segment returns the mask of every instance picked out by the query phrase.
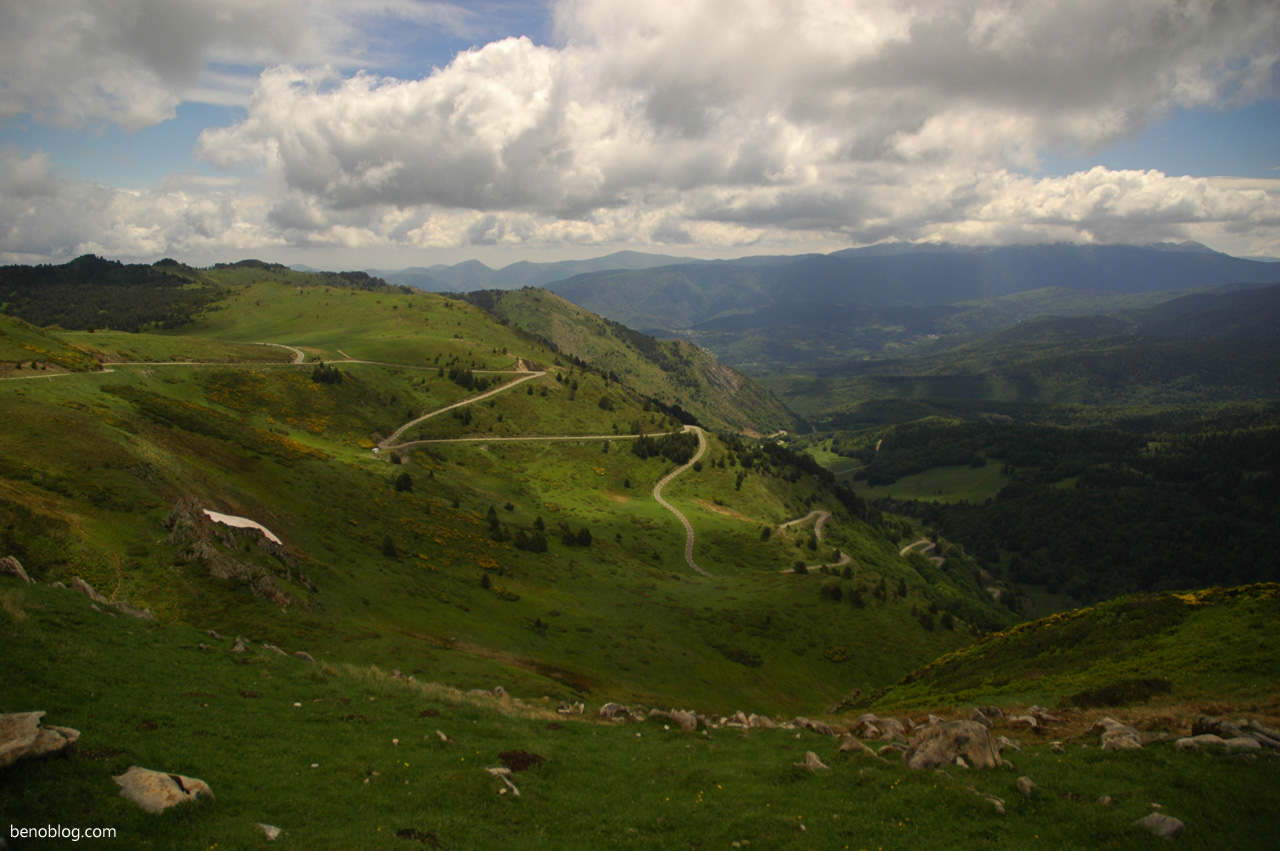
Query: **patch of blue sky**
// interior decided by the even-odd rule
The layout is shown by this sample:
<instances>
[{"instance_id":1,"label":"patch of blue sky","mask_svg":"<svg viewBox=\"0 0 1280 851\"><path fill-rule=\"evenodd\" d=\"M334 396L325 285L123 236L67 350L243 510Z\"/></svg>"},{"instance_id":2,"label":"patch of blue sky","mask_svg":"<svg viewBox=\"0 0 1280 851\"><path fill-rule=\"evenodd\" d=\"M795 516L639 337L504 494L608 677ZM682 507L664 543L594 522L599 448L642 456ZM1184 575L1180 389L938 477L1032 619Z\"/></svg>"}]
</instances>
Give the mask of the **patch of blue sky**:
<instances>
[{"instance_id":1,"label":"patch of blue sky","mask_svg":"<svg viewBox=\"0 0 1280 851\"><path fill-rule=\"evenodd\" d=\"M11 121L0 128L0 149L13 148L26 157L39 150L47 151L55 173L62 177L130 189L144 189L173 174L215 175L224 173L193 157L197 139L203 130L212 126L224 126L244 118L244 108L185 101L178 107L176 117L136 132L125 131L114 124L102 122L73 132L21 119Z\"/></svg>"},{"instance_id":2,"label":"patch of blue sky","mask_svg":"<svg viewBox=\"0 0 1280 851\"><path fill-rule=\"evenodd\" d=\"M1222 109L1203 107L1175 110L1163 120L1134 137L1122 140L1096 152L1044 151L1038 173L1047 176L1062 176L1100 166L1110 169L1158 170L1170 176L1216 177L1223 176L1280 179L1280 99L1268 99L1240 108Z\"/></svg>"}]
</instances>

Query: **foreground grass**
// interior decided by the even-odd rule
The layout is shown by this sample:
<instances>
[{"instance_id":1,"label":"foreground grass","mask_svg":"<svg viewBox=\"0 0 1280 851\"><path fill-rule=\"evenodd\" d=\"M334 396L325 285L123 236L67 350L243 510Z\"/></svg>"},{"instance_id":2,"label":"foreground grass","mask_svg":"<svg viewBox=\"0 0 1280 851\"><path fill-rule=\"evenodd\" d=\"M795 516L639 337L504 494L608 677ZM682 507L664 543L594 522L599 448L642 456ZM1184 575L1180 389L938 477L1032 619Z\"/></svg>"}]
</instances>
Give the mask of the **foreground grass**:
<instances>
[{"instance_id":1,"label":"foreground grass","mask_svg":"<svg viewBox=\"0 0 1280 851\"><path fill-rule=\"evenodd\" d=\"M262 821L285 829L277 848L350 849L431 847L584 848L921 848L1160 848L1165 844L1130 825L1157 804L1189 825L1180 848L1271 848L1269 830L1280 761L1264 755L1251 765L1224 754L1183 754L1166 745L1109 755L1072 740L1060 755L1038 741L1012 757L1016 770L907 772L896 759L885 763L838 754L836 740L788 730L689 734L655 723L612 726L556 715L540 700L515 703L394 679L369 668L314 666L255 647L242 656L228 653L232 638L215 639L190 627L165 627L96 611L78 594L0 579L1 677L0 711L46 710L48 723L78 728L83 738L65 755L0 769L0 823L117 828L116 848L253 848L267 845L255 824ZM118 796L110 776L133 764L199 777L211 784L218 800L150 816ZM522 795L517 799L483 769L501 764L500 753L520 750L543 757L541 765L512 776ZM811 773L793 766L814 750L832 770ZM1018 774L1031 775L1041 790L1028 800L1013 788ZM985 794L1004 799L1008 815L998 816ZM10 847L58 847L35 841Z\"/></svg>"}]
</instances>

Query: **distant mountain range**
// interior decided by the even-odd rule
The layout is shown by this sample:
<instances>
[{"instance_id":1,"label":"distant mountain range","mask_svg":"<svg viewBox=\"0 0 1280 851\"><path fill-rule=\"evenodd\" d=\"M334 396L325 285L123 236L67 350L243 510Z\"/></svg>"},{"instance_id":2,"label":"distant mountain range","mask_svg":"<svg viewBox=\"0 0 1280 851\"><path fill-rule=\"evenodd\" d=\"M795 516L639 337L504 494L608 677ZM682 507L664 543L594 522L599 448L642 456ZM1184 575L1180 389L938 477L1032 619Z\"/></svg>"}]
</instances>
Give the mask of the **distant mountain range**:
<instances>
[{"instance_id":1,"label":"distant mountain range","mask_svg":"<svg viewBox=\"0 0 1280 851\"><path fill-rule=\"evenodd\" d=\"M614 270L640 270L669 265L690 265L707 262L691 258L623 251L593 259L540 263L521 261L496 270L479 261L472 260L453 265L435 265L428 267L411 267L399 270L369 270L372 274L394 284L401 284L432 292L463 292L484 289L515 289L527 286L541 287L579 275Z\"/></svg>"},{"instance_id":2,"label":"distant mountain range","mask_svg":"<svg viewBox=\"0 0 1280 851\"><path fill-rule=\"evenodd\" d=\"M917 307L947 305L1049 288L1087 293L1136 294L1235 284L1280 283L1280 264L1231 257L1193 242L1139 246L1047 244L1010 246L886 245L844 250L825 255L763 256L711 261L625 251L589 260L548 263L519 262L496 271L475 260L455 265L367 271L387 281L433 291L463 291L544 287L589 310L638 330L661 334L689 328L719 317L753 313L765 323L781 309L803 304L824 307Z\"/></svg>"}]
</instances>

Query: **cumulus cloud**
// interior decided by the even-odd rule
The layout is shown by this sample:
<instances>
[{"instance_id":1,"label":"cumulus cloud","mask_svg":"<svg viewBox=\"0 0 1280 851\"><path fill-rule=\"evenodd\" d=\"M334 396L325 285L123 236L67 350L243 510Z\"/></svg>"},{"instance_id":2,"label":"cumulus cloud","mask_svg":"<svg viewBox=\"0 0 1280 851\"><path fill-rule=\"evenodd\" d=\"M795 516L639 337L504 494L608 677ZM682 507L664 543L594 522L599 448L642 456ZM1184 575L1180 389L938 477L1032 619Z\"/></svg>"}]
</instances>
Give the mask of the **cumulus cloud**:
<instances>
[{"instance_id":1,"label":"cumulus cloud","mask_svg":"<svg viewBox=\"0 0 1280 851\"><path fill-rule=\"evenodd\" d=\"M597 220L613 208L637 207L658 213L663 222L647 233L654 242L682 241L687 220L763 228L822 230L864 239L905 227L923 232L962 217L1022 212L1034 230L1075 228L1078 239L1124 234L1124 225L1146 217L1153 229L1253 215L1274 201L1253 199L1228 203L1205 187L1193 192L1163 176L1094 171L1073 181L1014 179L1007 170L1031 168L1046 147L1096 148L1139 130L1165 110L1263 95L1280 56L1280 11L1266 2L913 3L720 0L620 3L607 0L568 0L557 7L557 48L509 38L463 54L447 67L415 80L280 67L263 74L244 122L203 134L199 153L220 167L253 161L280 187L330 211L419 206ZM1088 183L1092 201L1082 211L1078 184ZM500 240L501 227L487 226L482 242Z\"/></svg>"},{"instance_id":2,"label":"cumulus cloud","mask_svg":"<svg viewBox=\"0 0 1280 851\"><path fill-rule=\"evenodd\" d=\"M128 16L104 36L134 92L96 80L89 95L50 100L66 121L96 115L139 124L162 112L205 56L235 53L286 60L259 75L243 120L202 134L196 154L221 169L258 175L252 191L217 190L203 220L257 228L262 244L388 247L595 245L785 246L799 242L863 243L893 238L972 242L1046 239L1132 241L1226 234L1273 251L1280 194L1273 185L1248 187L1154 172L1098 169L1065 177L1032 177L1045 150L1089 152L1139 132L1175 108L1244 103L1270 94L1280 60L1280 8L1268 0L1082 0L1055 2L988 0L926 4L901 0L678 0L563 0L555 6L553 46L510 37L461 53L448 65L412 79L352 71L338 46L361 44L357 12L466 30L470 20L455 6L400 0L318 3L303 17L296 3L190 0L176 5L198 25L218 9L223 14L182 49L151 53ZM35 82L0 91L0 111L33 108ZM159 189L128 201L152 211L167 209ZM204 239L203 230L178 217L175 241ZM138 10L163 0L118 0L110 5ZM97 9L108 0L64 0L62 5ZM15 185L39 185L13 171ZM79 81L86 65L69 62Z\"/></svg>"},{"instance_id":3,"label":"cumulus cloud","mask_svg":"<svg viewBox=\"0 0 1280 851\"><path fill-rule=\"evenodd\" d=\"M390 33L402 32L405 24L434 27L447 32L465 33L475 13L454 4L421 0L105 0L18 0L0 3L0 120L25 115L62 127L77 127L93 121L108 121L133 131L172 118L183 99L243 106L260 68L284 62L332 63L342 68L384 61L383 52L398 47L395 37L383 34L371 25L393 21Z\"/></svg>"},{"instance_id":4,"label":"cumulus cloud","mask_svg":"<svg viewBox=\"0 0 1280 851\"><path fill-rule=\"evenodd\" d=\"M206 62L278 61L299 56L308 48L305 28L297 26L303 9L300 0L261 3L256 0L50 0L46 2L7 2L0 5L0 98L0 119L24 114L65 127L79 126L89 121L107 120L133 131L172 117L185 91L195 85Z\"/></svg>"}]
</instances>

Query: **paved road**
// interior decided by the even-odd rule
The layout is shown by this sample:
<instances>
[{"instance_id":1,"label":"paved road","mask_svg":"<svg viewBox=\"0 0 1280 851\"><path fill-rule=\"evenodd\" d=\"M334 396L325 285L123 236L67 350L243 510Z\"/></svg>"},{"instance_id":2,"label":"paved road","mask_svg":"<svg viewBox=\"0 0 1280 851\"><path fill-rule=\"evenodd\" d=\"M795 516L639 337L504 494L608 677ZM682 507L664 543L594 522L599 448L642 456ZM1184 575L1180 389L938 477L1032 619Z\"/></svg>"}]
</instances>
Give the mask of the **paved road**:
<instances>
[{"instance_id":1,"label":"paved road","mask_svg":"<svg viewBox=\"0 0 1280 851\"><path fill-rule=\"evenodd\" d=\"M703 456L707 446L704 431L696 426L685 426L684 431L693 431L698 435L699 445L697 451L690 460L661 479L654 487L653 496L656 501L668 510L675 514L685 528L686 534L685 559L688 566L696 572L704 576L712 575L697 565L693 557L693 550L695 538L694 531L691 524L685 515L664 499L661 495L662 488L678 475L689 468Z\"/></svg>"}]
</instances>

